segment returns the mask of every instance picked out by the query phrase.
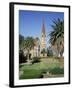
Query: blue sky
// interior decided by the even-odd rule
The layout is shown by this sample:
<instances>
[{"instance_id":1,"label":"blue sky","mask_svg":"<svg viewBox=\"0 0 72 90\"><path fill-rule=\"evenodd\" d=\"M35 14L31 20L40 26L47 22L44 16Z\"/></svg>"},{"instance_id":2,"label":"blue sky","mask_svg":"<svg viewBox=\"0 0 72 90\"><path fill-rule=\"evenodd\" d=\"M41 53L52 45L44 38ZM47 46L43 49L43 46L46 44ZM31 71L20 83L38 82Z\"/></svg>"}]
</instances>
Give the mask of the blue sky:
<instances>
[{"instance_id":1,"label":"blue sky","mask_svg":"<svg viewBox=\"0 0 72 90\"><path fill-rule=\"evenodd\" d=\"M44 20L45 25L46 35L46 37L47 35L46 40L48 44L49 38L48 34L49 36L49 34L52 30L51 26L53 23L54 18L56 21L59 17L61 20L64 20L64 13L62 12L52 12L38 11L30 11L20 10L19 13L19 33L25 37L30 36L35 37L33 38L37 37L41 38L41 33L43 21Z\"/></svg>"}]
</instances>

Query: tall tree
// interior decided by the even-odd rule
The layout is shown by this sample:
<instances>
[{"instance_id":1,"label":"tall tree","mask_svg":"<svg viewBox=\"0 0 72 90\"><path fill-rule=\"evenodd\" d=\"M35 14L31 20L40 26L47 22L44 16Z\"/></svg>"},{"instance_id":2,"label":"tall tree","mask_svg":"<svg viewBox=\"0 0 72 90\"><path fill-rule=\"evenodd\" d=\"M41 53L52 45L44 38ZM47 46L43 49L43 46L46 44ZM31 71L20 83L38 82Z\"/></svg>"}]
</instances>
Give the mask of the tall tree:
<instances>
[{"instance_id":1,"label":"tall tree","mask_svg":"<svg viewBox=\"0 0 72 90\"><path fill-rule=\"evenodd\" d=\"M32 37L28 37L24 39L23 46L24 50L28 51L27 52L28 61L29 63L29 57L30 51L34 46L34 39Z\"/></svg>"},{"instance_id":2,"label":"tall tree","mask_svg":"<svg viewBox=\"0 0 72 90\"><path fill-rule=\"evenodd\" d=\"M58 20L54 20L53 23L54 24L50 26L53 28L53 31L51 31L50 36L50 42L53 47L57 49L58 53L58 55L62 56L64 49L64 20L61 21L58 17Z\"/></svg>"},{"instance_id":3,"label":"tall tree","mask_svg":"<svg viewBox=\"0 0 72 90\"><path fill-rule=\"evenodd\" d=\"M23 48L24 36L23 37L20 33L19 36L19 47L20 49Z\"/></svg>"}]
</instances>

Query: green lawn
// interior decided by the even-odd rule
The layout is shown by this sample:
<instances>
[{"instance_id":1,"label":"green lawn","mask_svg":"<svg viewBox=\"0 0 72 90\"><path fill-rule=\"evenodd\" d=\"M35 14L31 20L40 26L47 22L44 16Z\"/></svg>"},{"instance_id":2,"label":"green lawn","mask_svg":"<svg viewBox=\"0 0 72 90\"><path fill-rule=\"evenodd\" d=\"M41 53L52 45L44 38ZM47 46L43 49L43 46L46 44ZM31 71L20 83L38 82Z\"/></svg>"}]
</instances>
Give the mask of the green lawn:
<instances>
[{"instance_id":1,"label":"green lawn","mask_svg":"<svg viewBox=\"0 0 72 90\"><path fill-rule=\"evenodd\" d=\"M48 57L48 61L46 58L44 61L44 57L43 60L42 58L40 63L30 64L20 64L19 69L20 72L19 73L22 71L22 75L21 73L19 77L21 79L29 79L38 78L42 78L43 76L43 74L47 73L45 72L49 72L52 73L50 72L60 75L58 74L63 74L64 73L63 66L60 70L61 65L63 65L63 62L55 61L57 60L51 60L53 61L49 60L52 58L49 59ZM54 73L54 71L55 71L55 72Z\"/></svg>"}]
</instances>

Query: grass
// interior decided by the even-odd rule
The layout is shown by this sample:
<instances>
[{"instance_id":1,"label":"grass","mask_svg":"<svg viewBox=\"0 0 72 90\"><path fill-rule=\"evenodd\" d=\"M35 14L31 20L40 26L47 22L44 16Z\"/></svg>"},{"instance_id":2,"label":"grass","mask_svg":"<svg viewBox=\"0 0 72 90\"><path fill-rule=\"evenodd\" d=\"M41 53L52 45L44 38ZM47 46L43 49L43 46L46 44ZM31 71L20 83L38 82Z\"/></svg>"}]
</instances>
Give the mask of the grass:
<instances>
[{"instance_id":1,"label":"grass","mask_svg":"<svg viewBox=\"0 0 72 90\"><path fill-rule=\"evenodd\" d=\"M20 71L24 72L20 75L20 77L19 77L20 79L33 79L33 78L41 78L41 77L44 77L42 76L43 75L43 73L49 72L53 74L63 74L64 73L63 68L62 69L60 69L60 65L63 64L63 62L56 62L56 61L52 61L51 60L49 61L49 57L48 60L45 61L43 58L42 61L39 63L30 64L29 66L28 64L20 64L19 69L20 69ZM51 58L50 59L51 59ZM43 61L44 60L44 61Z\"/></svg>"},{"instance_id":2,"label":"grass","mask_svg":"<svg viewBox=\"0 0 72 90\"><path fill-rule=\"evenodd\" d=\"M29 69L25 69L23 75L19 78L22 79L29 79L33 78L31 79L36 78L40 78L42 73L41 70L30 69L29 71Z\"/></svg>"}]
</instances>

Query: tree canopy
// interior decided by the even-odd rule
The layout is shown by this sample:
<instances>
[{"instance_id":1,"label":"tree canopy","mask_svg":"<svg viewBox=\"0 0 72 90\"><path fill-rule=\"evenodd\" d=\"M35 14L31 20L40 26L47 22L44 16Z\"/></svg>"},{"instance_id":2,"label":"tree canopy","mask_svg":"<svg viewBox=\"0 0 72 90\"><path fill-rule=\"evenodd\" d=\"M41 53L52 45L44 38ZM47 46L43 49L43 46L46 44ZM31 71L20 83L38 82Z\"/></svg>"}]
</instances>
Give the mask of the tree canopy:
<instances>
[{"instance_id":1,"label":"tree canopy","mask_svg":"<svg viewBox=\"0 0 72 90\"><path fill-rule=\"evenodd\" d=\"M53 30L54 31L51 31L49 35L50 35L50 41L51 45L56 47L57 45L57 48L56 48L58 51L58 53L62 53L60 52L63 51L64 47L64 20L60 20L58 17L58 19L53 21L53 25L51 25L51 26Z\"/></svg>"}]
</instances>

